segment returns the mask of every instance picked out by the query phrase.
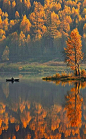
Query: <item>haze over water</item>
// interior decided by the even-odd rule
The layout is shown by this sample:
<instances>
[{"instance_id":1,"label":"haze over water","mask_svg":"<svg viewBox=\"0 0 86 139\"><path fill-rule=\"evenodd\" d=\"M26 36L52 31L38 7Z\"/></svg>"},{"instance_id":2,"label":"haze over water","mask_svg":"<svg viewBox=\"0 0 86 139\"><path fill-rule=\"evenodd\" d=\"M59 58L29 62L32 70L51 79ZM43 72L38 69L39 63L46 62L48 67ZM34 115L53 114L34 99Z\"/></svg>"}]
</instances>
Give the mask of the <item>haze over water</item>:
<instances>
[{"instance_id":1,"label":"haze over water","mask_svg":"<svg viewBox=\"0 0 86 139\"><path fill-rule=\"evenodd\" d=\"M85 82L79 83L81 82L74 82L66 83L56 82L58 83L52 82L46 82L41 79L41 78L37 77L35 78L34 76L30 78L25 78L21 77L19 83L14 83L6 82L5 79L0 79L0 139L53 139L68 139L75 138L77 139L86 138L86 96L85 91L86 93L86 87L85 89L86 84Z\"/></svg>"}]
</instances>

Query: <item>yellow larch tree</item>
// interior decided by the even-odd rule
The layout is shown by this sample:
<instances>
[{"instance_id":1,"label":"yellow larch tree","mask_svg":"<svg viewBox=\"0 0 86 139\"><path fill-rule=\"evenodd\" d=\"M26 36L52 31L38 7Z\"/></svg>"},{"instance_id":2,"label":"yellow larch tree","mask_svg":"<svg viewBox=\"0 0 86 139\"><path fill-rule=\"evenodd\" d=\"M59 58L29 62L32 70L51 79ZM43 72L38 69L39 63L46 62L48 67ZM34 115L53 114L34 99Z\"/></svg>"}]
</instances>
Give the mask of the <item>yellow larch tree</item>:
<instances>
[{"instance_id":1,"label":"yellow larch tree","mask_svg":"<svg viewBox=\"0 0 86 139\"><path fill-rule=\"evenodd\" d=\"M75 29L71 31L71 33L66 42L67 46L68 47L64 48L66 54L66 58L65 59L67 63L67 65L71 67L71 69L75 71L75 75L78 76L76 75L80 75L80 62L83 58L83 54L81 48L82 50L81 37L79 33L77 28L75 28Z\"/></svg>"},{"instance_id":2,"label":"yellow larch tree","mask_svg":"<svg viewBox=\"0 0 86 139\"><path fill-rule=\"evenodd\" d=\"M10 47L6 46L3 52L2 59L4 61L8 61L9 59L9 48Z\"/></svg>"},{"instance_id":3,"label":"yellow larch tree","mask_svg":"<svg viewBox=\"0 0 86 139\"><path fill-rule=\"evenodd\" d=\"M15 24L14 20L10 20L10 27L14 26Z\"/></svg>"},{"instance_id":4,"label":"yellow larch tree","mask_svg":"<svg viewBox=\"0 0 86 139\"><path fill-rule=\"evenodd\" d=\"M2 9L0 7L0 17L2 14Z\"/></svg>"},{"instance_id":5,"label":"yellow larch tree","mask_svg":"<svg viewBox=\"0 0 86 139\"><path fill-rule=\"evenodd\" d=\"M15 0L12 2L12 7L13 9L16 5L16 4Z\"/></svg>"},{"instance_id":6,"label":"yellow larch tree","mask_svg":"<svg viewBox=\"0 0 86 139\"><path fill-rule=\"evenodd\" d=\"M60 22L58 14L57 15L54 11L50 13L46 19L46 22L47 22L48 20L48 24L46 23L47 27L47 28L48 32L47 30L49 36L52 38L58 37L59 30L58 32L59 28Z\"/></svg>"},{"instance_id":7,"label":"yellow larch tree","mask_svg":"<svg viewBox=\"0 0 86 139\"><path fill-rule=\"evenodd\" d=\"M85 33L86 35L86 22L83 27L83 33Z\"/></svg>"},{"instance_id":8,"label":"yellow larch tree","mask_svg":"<svg viewBox=\"0 0 86 139\"><path fill-rule=\"evenodd\" d=\"M20 16L18 11L16 11L15 13L15 17L17 20Z\"/></svg>"},{"instance_id":9,"label":"yellow larch tree","mask_svg":"<svg viewBox=\"0 0 86 139\"><path fill-rule=\"evenodd\" d=\"M25 46L25 40L26 42L25 35L21 30L19 37L19 46Z\"/></svg>"},{"instance_id":10,"label":"yellow larch tree","mask_svg":"<svg viewBox=\"0 0 86 139\"><path fill-rule=\"evenodd\" d=\"M5 37L5 31L2 29L0 29L0 40L2 40L3 34Z\"/></svg>"},{"instance_id":11,"label":"yellow larch tree","mask_svg":"<svg viewBox=\"0 0 86 139\"><path fill-rule=\"evenodd\" d=\"M44 24L44 19L45 15L44 8L41 4L40 2L34 2L34 10L30 15L30 19L32 26L32 35L35 40L40 39L43 35L44 31L46 31L46 29L44 28L46 28Z\"/></svg>"},{"instance_id":12,"label":"yellow larch tree","mask_svg":"<svg viewBox=\"0 0 86 139\"><path fill-rule=\"evenodd\" d=\"M83 5L83 7L86 7L86 0L84 0Z\"/></svg>"},{"instance_id":13,"label":"yellow larch tree","mask_svg":"<svg viewBox=\"0 0 86 139\"><path fill-rule=\"evenodd\" d=\"M71 11L70 7L66 6L64 6L64 9L58 12L59 17L60 21L60 31L64 36L68 36L70 29L70 25L72 21L71 16ZM68 21L68 19L69 19L69 20Z\"/></svg>"},{"instance_id":14,"label":"yellow larch tree","mask_svg":"<svg viewBox=\"0 0 86 139\"><path fill-rule=\"evenodd\" d=\"M28 34L28 33L30 30L31 24L29 20L26 16L27 15L24 15L20 25L20 29L26 34Z\"/></svg>"},{"instance_id":15,"label":"yellow larch tree","mask_svg":"<svg viewBox=\"0 0 86 139\"><path fill-rule=\"evenodd\" d=\"M24 0L24 3L28 10L31 6L30 0Z\"/></svg>"},{"instance_id":16,"label":"yellow larch tree","mask_svg":"<svg viewBox=\"0 0 86 139\"><path fill-rule=\"evenodd\" d=\"M3 22L4 31L5 29L7 32L8 28L8 24L9 26L8 19L9 18L5 18Z\"/></svg>"},{"instance_id":17,"label":"yellow larch tree","mask_svg":"<svg viewBox=\"0 0 86 139\"><path fill-rule=\"evenodd\" d=\"M0 17L0 29L4 28L3 27L1 15Z\"/></svg>"}]
</instances>

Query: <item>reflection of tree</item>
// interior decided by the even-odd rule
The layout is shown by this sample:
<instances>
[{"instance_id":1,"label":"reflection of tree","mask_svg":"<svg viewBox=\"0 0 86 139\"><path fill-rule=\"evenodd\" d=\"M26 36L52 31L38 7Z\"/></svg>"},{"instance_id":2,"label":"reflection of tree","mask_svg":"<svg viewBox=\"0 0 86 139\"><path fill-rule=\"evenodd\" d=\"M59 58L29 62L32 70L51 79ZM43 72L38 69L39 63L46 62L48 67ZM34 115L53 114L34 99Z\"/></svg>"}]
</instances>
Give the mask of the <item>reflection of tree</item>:
<instances>
[{"instance_id":1,"label":"reflection of tree","mask_svg":"<svg viewBox=\"0 0 86 139\"><path fill-rule=\"evenodd\" d=\"M80 94L80 83L76 82L74 87L72 89L71 87L70 93L69 91L66 97L66 101L67 103L65 109L66 107L67 112L67 116L70 122L72 127L78 127L79 126L80 128L81 124L81 118L82 114L81 116L82 112L81 107L83 99L81 98L79 92Z\"/></svg>"},{"instance_id":2,"label":"reflection of tree","mask_svg":"<svg viewBox=\"0 0 86 139\"><path fill-rule=\"evenodd\" d=\"M82 136L80 133L81 128L82 130L81 123L81 113L82 115L81 107L83 99L80 96L80 87L85 87L85 83L84 82L82 83L74 83L75 86L67 93L66 100L67 104L66 104L65 108L60 105L57 104L54 100L52 106L48 107L43 106L41 102L40 103L35 100L35 101L30 100L26 99L25 95L23 94L21 94L14 99L14 95L12 100L12 97L10 101L9 97L10 95L10 92L9 95L3 102L3 99L1 99L0 102L0 139L45 139L58 139L65 138L63 139L74 138L78 139ZM4 90L5 89L2 89L3 93L6 94ZM85 128L83 128L83 131L85 135ZM3 84L1 88L4 88L4 86ZM65 83L61 84L64 85L65 85ZM7 101L9 98L9 102ZM84 117L85 119L85 115L86 115L85 113ZM83 125L86 126L86 124ZM7 88L8 90L8 85ZM5 95L1 96L2 97Z\"/></svg>"},{"instance_id":3,"label":"reflection of tree","mask_svg":"<svg viewBox=\"0 0 86 139\"><path fill-rule=\"evenodd\" d=\"M3 93L5 94L6 98L8 97L9 93L9 83L3 83L2 85Z\"/></svg>"}]
</instances>

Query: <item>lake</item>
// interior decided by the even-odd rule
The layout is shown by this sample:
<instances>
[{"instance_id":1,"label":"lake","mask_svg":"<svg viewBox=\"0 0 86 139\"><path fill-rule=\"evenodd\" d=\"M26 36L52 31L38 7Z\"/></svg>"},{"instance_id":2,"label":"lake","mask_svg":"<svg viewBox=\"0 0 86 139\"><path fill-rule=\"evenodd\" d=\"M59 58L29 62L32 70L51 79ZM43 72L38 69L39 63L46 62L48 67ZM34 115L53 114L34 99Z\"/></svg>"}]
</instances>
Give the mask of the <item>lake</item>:
<instances>
[{"instance_id":1,"label":"lake","mask_svg":"<svg viewBox=\"0 0 86 139\"><path fill-rule=\"evenodd\" d=\"M83 83L77 82L71 82L67 83L63 82L49 82L43 81L41 77L39 76L34 75L30 76L27 74L26 76L18 75L17 75L13 77L18 77L20 78L20 82L13 83L13 84L10 82L6 82L6 78L10 77L9 76L2 76L0 79L0 139L75 139L86 138L86 87L85 89L86 84L84 81Z\"/></svg>"}]
</instances>

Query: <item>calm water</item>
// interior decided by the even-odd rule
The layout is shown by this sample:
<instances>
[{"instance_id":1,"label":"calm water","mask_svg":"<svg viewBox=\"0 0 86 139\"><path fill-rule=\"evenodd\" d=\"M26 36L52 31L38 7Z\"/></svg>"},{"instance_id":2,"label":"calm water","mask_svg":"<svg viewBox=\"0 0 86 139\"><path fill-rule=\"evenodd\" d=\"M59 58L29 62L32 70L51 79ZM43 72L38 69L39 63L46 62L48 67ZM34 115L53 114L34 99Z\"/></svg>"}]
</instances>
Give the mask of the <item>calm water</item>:
<instances>
[{"instance_id":1,"label":"calm water","mask_svg":"<svg viewBox=\"0 0 86 139\"><path fill-rule=\"evenodd\" d=\"M18 76L20 77L20 82L18 83L11 83L5 82L5 77L1 79L0 80L0 139L85 139L86 137L86 88L85 90L86 83L62 83L56 82L58 83L48 82L42 81L41 78L33 77L26 79L27 78L22 78L22 76Z\"/></svg>"}]
</instances>

